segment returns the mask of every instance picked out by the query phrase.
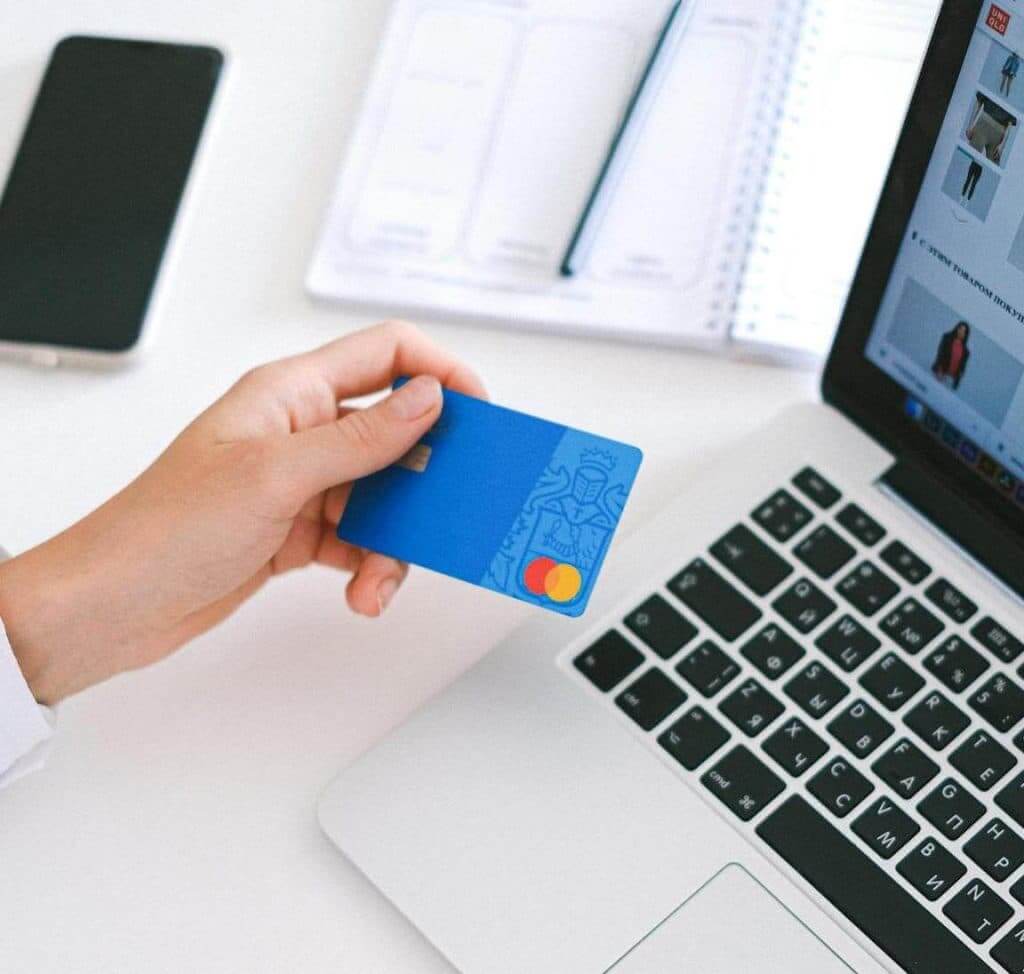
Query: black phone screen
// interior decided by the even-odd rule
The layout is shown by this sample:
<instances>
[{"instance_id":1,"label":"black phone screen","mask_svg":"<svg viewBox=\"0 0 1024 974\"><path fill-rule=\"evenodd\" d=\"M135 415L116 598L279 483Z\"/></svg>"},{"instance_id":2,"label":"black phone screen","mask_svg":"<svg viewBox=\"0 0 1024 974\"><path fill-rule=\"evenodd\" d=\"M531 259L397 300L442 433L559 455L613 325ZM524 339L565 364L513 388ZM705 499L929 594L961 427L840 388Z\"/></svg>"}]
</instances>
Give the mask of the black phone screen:
<instances>
[{"instance_id":1,"label":"black phone screen","mask_svg":"<svg viewBox=\"0 0 1024 974\"><path fill-rule=\"evenodd\" d=\"M222 56L212 48L79 36L63 39L53 52L0 202L0 340L124 352L136 343L221 68Z\"/></svg>"}]
</instances>

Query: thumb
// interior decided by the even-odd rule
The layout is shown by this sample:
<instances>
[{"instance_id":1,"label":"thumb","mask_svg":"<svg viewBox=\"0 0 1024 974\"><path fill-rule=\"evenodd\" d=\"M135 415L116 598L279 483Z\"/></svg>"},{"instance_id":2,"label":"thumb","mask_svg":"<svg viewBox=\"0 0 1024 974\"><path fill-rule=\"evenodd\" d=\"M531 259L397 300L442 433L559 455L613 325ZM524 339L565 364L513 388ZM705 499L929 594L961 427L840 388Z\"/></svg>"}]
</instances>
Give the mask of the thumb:
<instances>
[{"instance_id":1,"label":"thumb","mask_svg":"<svg viewBox=\"0 0 1024 974\"><path fill-rule=\"evenodd\" d=\"M286 466L296 488L303 493L303 501L331 487L363 477L382 469L408 452L436 421L441 411L442 397L441 385L435 377L423 375L412 379L386 398L366 409L353 411L333 422L290 435L286 452Z\"/></svg>"}]
</instances>

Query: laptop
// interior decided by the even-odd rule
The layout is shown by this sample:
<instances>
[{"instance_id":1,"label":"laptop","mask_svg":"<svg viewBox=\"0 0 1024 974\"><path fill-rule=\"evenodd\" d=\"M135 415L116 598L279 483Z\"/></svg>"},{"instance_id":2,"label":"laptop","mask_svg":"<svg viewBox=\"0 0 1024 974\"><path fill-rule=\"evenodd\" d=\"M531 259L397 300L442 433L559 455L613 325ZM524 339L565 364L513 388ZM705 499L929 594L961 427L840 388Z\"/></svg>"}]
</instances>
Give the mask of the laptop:
<instances>
[{"instance_id":1,"label":"laptop","mask_svg":"<svg viewBox=\"0 0 1024 974\"><path fill-rule=\"evenodd\" d=\"M465 974L661 974L784 971L788 974L1024 972L1024 355L1024 142L1017 145L1024 108L1024 12L1014 0L944 2L822 384L822 399L786 413L678 493L675 503L616 550L585 619L536 618L332 782L320 801L321 826L347 857Z\"/></svg>"}]
</instances>

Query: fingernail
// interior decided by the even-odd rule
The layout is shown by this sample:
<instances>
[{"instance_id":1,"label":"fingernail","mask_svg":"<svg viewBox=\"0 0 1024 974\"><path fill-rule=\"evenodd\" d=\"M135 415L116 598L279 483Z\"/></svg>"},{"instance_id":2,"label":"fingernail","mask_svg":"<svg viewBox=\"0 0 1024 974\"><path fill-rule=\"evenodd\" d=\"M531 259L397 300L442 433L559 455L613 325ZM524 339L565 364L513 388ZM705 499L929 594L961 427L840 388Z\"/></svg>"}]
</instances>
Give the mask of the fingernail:
<instances>
[{"instance_id":1,"label":"fingernail","mask_svg":"<svg viewBox=\"0 0 1024 974\"><path fill-rule=\"evenodd\" d=\"M389 407L399 419L410 421L418 419L431 410L439 403L441 395L441 386L438 380L431 376L417 376L401 387L389 397Z\"/></svg>"},{"instance_id":2,"label":"fingernail","mask_svg":"<svg viewBox=\"0 0 1024 974\"><path fill-rule=\"evenodd\" d=\"M398 582L392 578L384 580L378 588L377 592L379 611L383 613L394 596L398 588Z\"/></svg>"}]
</instances>

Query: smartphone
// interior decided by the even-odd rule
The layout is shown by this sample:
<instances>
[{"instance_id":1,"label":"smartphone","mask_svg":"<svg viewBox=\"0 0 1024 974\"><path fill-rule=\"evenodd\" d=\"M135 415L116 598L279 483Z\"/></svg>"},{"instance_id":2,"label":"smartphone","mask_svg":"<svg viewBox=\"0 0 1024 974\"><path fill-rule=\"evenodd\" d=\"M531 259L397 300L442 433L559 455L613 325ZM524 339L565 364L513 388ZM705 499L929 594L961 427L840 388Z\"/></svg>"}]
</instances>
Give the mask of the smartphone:
<instances>
[{"instance_id":1,"label":"smartphone","mask_svg":"<svg viewBox=\"0 0 1024 974\"><path fill-rule=\"evenodd\" d=\"M53 51L0 200L0 353L47 365L67 363L106 365L129 361L143 346L181 203L223 66L223 54L211 47L73 35L60 41Z\"/></svg>"}]
</instances>

